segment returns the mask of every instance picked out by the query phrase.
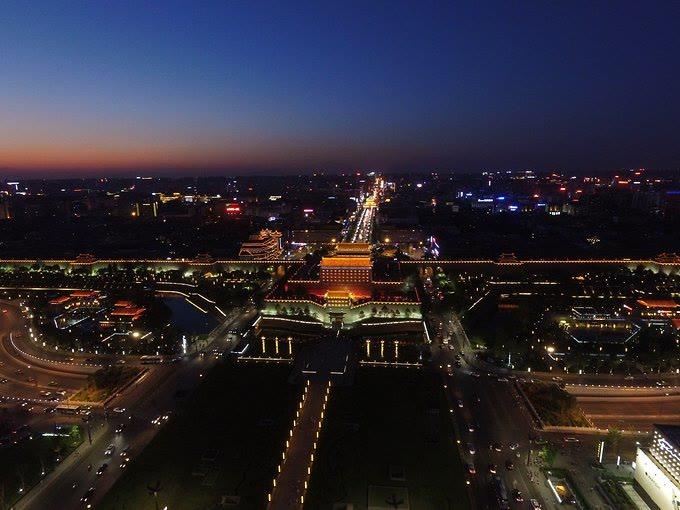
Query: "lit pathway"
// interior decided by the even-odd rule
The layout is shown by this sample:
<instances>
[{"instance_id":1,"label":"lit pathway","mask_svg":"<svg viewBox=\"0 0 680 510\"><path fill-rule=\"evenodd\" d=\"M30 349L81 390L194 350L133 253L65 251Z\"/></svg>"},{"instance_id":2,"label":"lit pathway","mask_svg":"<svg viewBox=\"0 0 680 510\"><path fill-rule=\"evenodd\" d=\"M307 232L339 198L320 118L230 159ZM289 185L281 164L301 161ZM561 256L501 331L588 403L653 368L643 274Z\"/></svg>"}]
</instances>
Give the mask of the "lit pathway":
<instances>
[{"instance_id":1,"label":"lit pathway","mask_svg":"<svg viewBox=\"0 0 680 510\"><path fill-rule=\"evenodd\" d=\"M304 394L298 406L298 414L290 431L287 446L282 455L282 461L279 467L280 471L275 481L268 510L281 510L302 509L308 480L310 475L319 434L322 424L327 401L330 390L330 382L318 381L307 381Z\"/></svg>"}]
</instances>

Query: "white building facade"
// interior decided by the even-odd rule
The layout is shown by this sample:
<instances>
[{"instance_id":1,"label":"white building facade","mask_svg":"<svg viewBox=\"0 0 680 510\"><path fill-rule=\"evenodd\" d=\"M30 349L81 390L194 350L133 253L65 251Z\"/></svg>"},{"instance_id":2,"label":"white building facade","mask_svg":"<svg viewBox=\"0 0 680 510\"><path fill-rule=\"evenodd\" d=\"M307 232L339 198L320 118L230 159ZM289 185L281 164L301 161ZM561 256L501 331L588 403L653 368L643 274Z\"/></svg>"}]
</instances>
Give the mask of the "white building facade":
<instances>
[{"instance_id":1,"label":"white building facade","mask_svg":"<svg viewBox=\"0 0 680 510\"><path fill-rule=\"evenodd\" d=\"M638 448L636 458L635 479L654 502L662 510L680 510L680 426L662 425L655 425L652 443L648 449Z\"/></svg>"}]
</instances>

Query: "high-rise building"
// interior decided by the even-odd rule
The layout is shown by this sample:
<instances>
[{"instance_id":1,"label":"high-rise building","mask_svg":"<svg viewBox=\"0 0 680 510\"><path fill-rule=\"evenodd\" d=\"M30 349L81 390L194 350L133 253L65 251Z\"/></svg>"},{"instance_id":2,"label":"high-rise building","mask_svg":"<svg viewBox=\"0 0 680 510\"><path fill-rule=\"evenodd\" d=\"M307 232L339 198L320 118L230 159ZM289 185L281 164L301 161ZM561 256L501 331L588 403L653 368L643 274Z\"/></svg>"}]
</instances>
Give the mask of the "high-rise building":
<instances>
[{"instance_id":1,"label":"high-rise building","mask_svg":"<svg viewBox=\"0 0 680 510\"><path fill-rule=\"evenodd\" d=\"M655 425L651 445L647 448L638 448L636 458L635 479L642 488L661 510L680 510L680 426L674 425Z\"/></svg>"}]
</instances>

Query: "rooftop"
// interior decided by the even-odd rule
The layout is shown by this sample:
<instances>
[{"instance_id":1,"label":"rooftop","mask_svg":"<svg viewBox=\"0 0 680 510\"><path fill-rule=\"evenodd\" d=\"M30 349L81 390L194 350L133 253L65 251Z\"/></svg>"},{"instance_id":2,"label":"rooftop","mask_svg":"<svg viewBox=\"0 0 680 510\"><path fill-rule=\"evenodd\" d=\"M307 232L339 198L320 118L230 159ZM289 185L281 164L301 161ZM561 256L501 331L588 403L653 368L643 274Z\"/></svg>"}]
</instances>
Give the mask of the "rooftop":
<instances>
[{"instance_id":1,"label":"rooftop","mask_svg":"<svg viewBox=\"0 0 680 510\"><path fill-rule=\"evenodd\" d=\"M342 255L351 254L355 255L358 254L369 256L371 252L371 244L367 243L338 243L336 246L336 251L338 255Z\"/></svg>"},{"instance_id":2,"label":"rooftop","mask_svg":"<svg viewBox=\"0 0 680 510\"><path fill-rule=\"evenodd\" d=\"M69 296L60 296L49 301L50 306L51 305L59 305L69 301L72 298Z\"/></svg>"},{"instance_id":3,"label":"rooftop","mask_svg":"<svg viewBox=\"0 0 680 510\"><path fill-rule=\"evenodd\" d=\"M370 257L323 257L321 261L321 267L341 267L364 268L370 268L372 264Z\"/></svg>"},{"instance_id":4,"label":"rooftop","mask_svg":"<svg viewBox=\"0 0 680 510\"><path fill-rule=\"evenodd\" d=\"M680 449L680 425L658 424L654 424L655 429L659 431L663 435L667 441L673 445L676 449Z\"/></svg>"},{"instance_id":5,"label":"rooftop","mask_svg":"<svg viewBox=\"0 0 680 510\"><path fill-rule=\"evenodd\" d=\"M345 290L328 290L325 295L326 299L348 299L350 296L350 292Z\"/></svg>"},{"instance_id":6,"label":"rooftop","mask_svg":"<svg viewBox=\"0 0 680 510\"><path fill-rule=\"evenodd\" d=\"M85 298L90 297L94 297L99 295L99 291L80 290L78 291L74 291L69 295L72 297L81 297Z\"/></svg>"},{"instance_id":7,"label":"rooftop","mask_svg":"<svg viewBox=\"0 0 680 510\"><path fill-rule=\"evenodd\" d=\"M637 303L647 308L676 308L680 307L680 305L674 301L669 299L638 299Z\"/></svg>"}]
</instances>

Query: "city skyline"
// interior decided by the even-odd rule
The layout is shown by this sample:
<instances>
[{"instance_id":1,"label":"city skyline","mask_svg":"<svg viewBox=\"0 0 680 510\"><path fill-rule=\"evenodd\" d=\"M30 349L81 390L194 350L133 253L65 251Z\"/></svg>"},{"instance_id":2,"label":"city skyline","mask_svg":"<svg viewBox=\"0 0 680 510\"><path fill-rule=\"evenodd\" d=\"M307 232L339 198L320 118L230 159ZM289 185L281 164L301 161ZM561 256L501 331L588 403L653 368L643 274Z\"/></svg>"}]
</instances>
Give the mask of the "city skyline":
<instances>
[{"instance_id":1,"label":"city skyline","mask_svg":"<svg viewBox=\"0 0 680 510\"><path fill-rule=\"evenodd\" d=\"M642 167L672 171L680 167L674 124L680 109L680 101L672 92L680 72L671 64L680 46L680 37L674 29L679 7L660 3L642 6L634 2L594 5L583 3L566 7L538 5L509 6L497 1L484 6L396 3L374 5L318 3L292 9L276 4L169 3L159 7L128 3L57 6L46 3L10 4L0 42L4 50L4 81L0 86L0 175L19 177L82 176L143 173L164 175L329 172L355 169L389 171L470 171L501 169L562 170L576 173Z\"/></svg>"}]
</instances>

